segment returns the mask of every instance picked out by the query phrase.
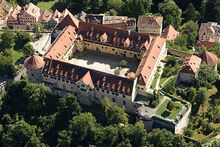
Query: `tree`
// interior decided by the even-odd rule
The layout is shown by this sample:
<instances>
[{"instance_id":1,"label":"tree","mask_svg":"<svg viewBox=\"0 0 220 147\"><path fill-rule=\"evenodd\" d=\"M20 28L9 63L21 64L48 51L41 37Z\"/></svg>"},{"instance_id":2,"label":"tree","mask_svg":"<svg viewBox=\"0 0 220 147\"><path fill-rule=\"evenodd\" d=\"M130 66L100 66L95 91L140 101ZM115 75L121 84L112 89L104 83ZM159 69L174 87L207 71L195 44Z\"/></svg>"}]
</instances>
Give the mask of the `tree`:
<instances>
[{"instance_id":1,"label":"tree","mask_svg":"<svg viewBox=\"0 0 220 147\"><path fill-rule=\"evenodd\" d=\"M196 21L197 19L198 13L195 8L193 4L191 3L189 3L188 7L186 9L183 14L184 18L185 18L185 22L192 20Z\"/></svg>"},{"instance_id":2,"label":"tree","mask_svg":"<svg viewBox=\"0 0 220 147\"><path fill-rule=\"evenodd\" d=\"M68 113L69 118L71 118L76 115L79 115L81 111L81 108L77 100L76 96L72 95L74 94L68 93L64 96L64 97L59 99L59 107L58 105L59 109L58 107L59 111L61 111L67 113Z\"/></svg>"},{"instance_id":3,"label":"tree","mask_svg":"<svg viewBox=\"0 0 220 147\"><path fill-rule=\"evenodd\" d=\"M120 62L120 66L123 67L125 67L127 65L127 61L125 60L121 60Z\"/></svg>"},{"instance_id":4,"label":"tree","mask_svg":"<svg viewBox=\"0 0 220 147\"><path fill-rule=\"evenodd\" d=\"M6 133L3 133L2 138L3 147L4 146L24 146L29 145L35 142L32 142L37 139L38 141L37 140L38 144L40 141L38 137L36 137L36 134L37 130L36 126L32 126L23 120L19 120L21 121L18 121L13 124L9 124L8 128ZM35 138L33 141L33 137Z\"/></svg>"},{"instance_id":5,"label":"tree","mask_svg":"<svg viewBox=\"0 0 220 147\"><path fill-rule=\"evenodd\" d=\"M30 56L34 55L35 50L34 50L33 46L29 43L25 44L22 51L25 56Z\"/></svg>"},{"instance_id":6,"label":"tree","mask_svg":"<svg viewBox=\"0 0 220 147\"><path fill-rule=\"evenodd\" d=\"M206 13L205 14L205 20L207 21L211 21L220 23L220 7L219 0L207 0L206 6L205 9Z\"/></svg>"},{"instance_id":7,"label":"tree","mask_svg":"<svg viewBox=\"0 0 220 147\"><path fill-rule=\"evenodd\" d=\"M160 3L159 2L158 8L160 12L164 18L164 22L165 26L167 26L171 24L176 30L180 26L182 19L181 17L182 13L181 9L179 8L173 0L164 0L164 2Z\"/></svg>"},{"instance_id":8,"label":"tree","mask_svg":"<svg viewBox=\"0 0 220 147\"><path fill-rule=\"evenodd\" d=\"M44 26L40 23L35 23L32 29L34 34L35 34L36 39L39 39L42 35L41 34L44 30Z\"/></svg>"},{"instance_id":9,"label":"tree","mask_svg":"<svg viewBox=\"0 0 220 147\"><path fill-rule=\"evenodd\" d=\"M6 30L1 34L1 40L2 40L0 44L1 44L1 50L0 51L3 51L7 48L12 48L14 44L14 40L15 42L14 37L15 35L12 31Z\"/></svg>"},{"instance_id":10,"label":"tree","mask_svg":"<svg viewBox=\"0 0 220 147\"><path fill-rule=\"evenodd\" d=\"M170 111L172 111L174 107L174 105L172 101L169 101L167 105L167 109Z\"/></svg>"},{"instance_id":11,"label":"tree","mask_svg":"<svg viewBox=\"0 0 220 147\"><path fill-rule=\"evenodd\" d=\"M30 33L26 32L16 31L15 40L15 49L17 49L18 50L23 48L25 44L29 43L32 39L32 35L31 37Z\"/></svg>"},{"instance_id":12,"label":"tree","mask_svg":"<svg viewBox=\"0 0 220 147\"><path fill-rule=\"evenodd\" d=\"M0 53L0 62L1 60L0 65L0 70L1 68L0 72L0 76L8 75L10 77L14 77L16 75L16 71L14 65L12 57L8 56L9 57L5 56L2 56Z\"/></svg>"},{"instance_id":13,"label":"tree","mask_svg":"<svg viewBox=\"0 0 220 147\"><path fill-rule=\"evenodd\" d=\"M68 128L71 138L75 139L72 142L73 146L84 145L82 146L87 146L90 144L88 143L94 142L95 137L94 139L95 132L97 125L97 123L95 117L90 113L81 113L80 115L73 117L70 123Z\"/></svg>"},{"instance_id":14,"label":"tree","mask_svg":"<svg viewBox=\"0 0 220 147\"><path fill-rule=\"evenodd\" d=\"M115 69L114 72L115 75L119 75L120 74L120 70L119 69Z\"/></svg>"},{"instance_id":15,"label":"tree","mask_svg":"<svg viewBox=\"0 0 220 147\"><path fill-rule=\"evenodd\" d=\"M203 105L206 101L208 97L208 92L207 88L203 87L200 87L198 91L197 92L195 99L195 101L198 106Z\"/></svg>"},{"instance_id":16,"label":"tree","mask_svg":"<svg viewBox=\"0 0 220 147\"><path fill-rule=\"evenodd\" d=\"M187 137L192 137L194 132L193 131L192 129L188 128L184 128L184 135L189 136Z\"/></svg>"},{"instance_id":17,"label":"tree","mask_svg":"<svg viewBox=\"0 0 220 147\"><path fill-rule=\"evenodd\" d=\"M191 87L191 88L187 90L187 100L192 103L194 102L194 98L196 94L196 89L193 87Z\"/></svg>"},{"instance_id":18,"label":"tree","mask_svg":"<svg viewBox=\"0 0 220 147\"><path fill-rule=\"evenodd\" d=\"M23 89L23 94L27 102L27 106L26 106L28 110L33 111L42 110L42 109L45 105L46 93L50 92L50 91L49 87L47 87L43 84L36 84L28 83Z\"/></svg>"},{"instance_id":19,"label":"tree","mask_svg":"<svg viewBox=\"0 0 220 147\"><path fill-rule=\"evenodd\" d=\"M114 103L112 103L108 100L110 99L104 98L104 100L102 102L102 106L104 109L105 114L106 118L105 117L106 123L106 124L110 125L123 123L124 124L128 124L128 115L125 113L123 108L119 107Z\"/></svg>"},{"instance_id":20,"label":"tree","mask_svg":"<svg viewBox=\"0 0 220 147\"><path fill-rule=\"evenodd\" d=\"M201 87L205 87L209 89L211 88L214 83L215 83L218 78L218 73L215 71L210 67L204 63L205 64L201 64L198 72L197 82L197 86L198 88Z\"/></svg>"},{"instance_id":21,"label":"tree","mask_svg":"<svg viewBox=\"0 0 220 147\"><path fill-rule=\"evenodd\" d=\"M60 132L59 131L58 137L59 135L58 140L58 142L57 147L65 147L63 146L68 147L69 147L72 141L70 134L65 130L64 130Z\"/></svg>"}]
</instances>

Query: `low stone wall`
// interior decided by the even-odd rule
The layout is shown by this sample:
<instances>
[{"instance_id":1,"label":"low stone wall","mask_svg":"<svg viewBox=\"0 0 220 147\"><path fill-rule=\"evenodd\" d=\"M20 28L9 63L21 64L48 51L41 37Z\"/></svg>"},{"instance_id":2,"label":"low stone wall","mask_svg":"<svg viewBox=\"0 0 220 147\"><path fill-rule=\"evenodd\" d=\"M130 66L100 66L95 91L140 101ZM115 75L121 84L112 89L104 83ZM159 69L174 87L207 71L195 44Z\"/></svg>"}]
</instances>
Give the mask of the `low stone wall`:
<instances>
[{"instance_id":1,"label":"low stone wall","mask_svg":"<svg viewBox=\"0 0 220 147\"><path fill-rule=\"evenodd\" d=\"M179 57L184 58L187 56L192 55L192 54L181 51L170 48L168 48L168 52L171 56L172 55Z\"/></svg>"}]
</instances>

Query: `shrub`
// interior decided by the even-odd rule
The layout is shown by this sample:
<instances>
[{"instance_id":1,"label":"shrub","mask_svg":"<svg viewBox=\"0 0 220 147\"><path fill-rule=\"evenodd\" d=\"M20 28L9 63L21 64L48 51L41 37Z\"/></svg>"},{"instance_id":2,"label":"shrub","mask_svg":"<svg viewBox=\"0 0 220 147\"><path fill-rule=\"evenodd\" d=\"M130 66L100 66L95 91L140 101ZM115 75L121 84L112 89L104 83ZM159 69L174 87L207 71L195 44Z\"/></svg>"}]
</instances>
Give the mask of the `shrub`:
<instances>
[{"instance_id":1,"label":"shrub","mask_svg":"<svg viewBox=\"0 0 220 147\"><path fill-rule=\"evenodd\" d=\"M158 106L159 102L158 100L154 100L153 102L152 100L151 106L152 108L156 108Z\"/></svg>"},{"instance_id":2,"label":"shrub","mask_svg":"<svg viewBox=\"0 0 220 147\"><path fill-rule=\"evenodd\" d=\"M169 101L167 105L167 109L170 111L172 111L174 107L174 105L172 101Z\"/></svg>"},{"instance_id":3,"label":"shrub","mask_svg":"<svg viewBox=\"0 0 220 147\"><path fill-rule=\"evenodd\" d=\"M184 131L184 135L188 136L189 137L193 136L193 132L194 133L192 129L188 128L185 128Z\"/></svg>"},{"instance_id":4,"label":"shrub","mask_svg":"<svg viewBox=\"0 0 220 147\"><path fill-rule=\"evenodd\" d=\"M121 60L120 62L120 66L123 67L125 67L127 65L127 61L125 60Z\"/></svg>"},{"instance_id":5,"label":"shrub","mask_svg":"<svg viewBox=\"0 0 220 147\"><path fill-rule=\"evenodd\" d=\"M119 75L120 74L120 70L119 69L115 69L114 72L115 75Z\"/></svg>"}]
</instances>

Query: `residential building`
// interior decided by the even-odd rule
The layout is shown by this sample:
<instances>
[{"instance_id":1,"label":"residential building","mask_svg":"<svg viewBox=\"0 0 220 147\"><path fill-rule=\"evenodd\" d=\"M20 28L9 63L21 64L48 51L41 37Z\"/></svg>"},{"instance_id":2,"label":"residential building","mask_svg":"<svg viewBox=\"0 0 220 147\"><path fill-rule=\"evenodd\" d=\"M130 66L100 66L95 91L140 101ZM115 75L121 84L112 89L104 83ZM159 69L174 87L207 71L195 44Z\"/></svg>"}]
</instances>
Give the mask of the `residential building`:
<instances>
[{"instance_id":1,"label":"residential building","mask_svg":"<svg viewBox=\"0 0 220 147\"><path fill-rule=\"evenodd\" d=\"M163 17L157 16L139 16L137 25L138 29L138 32L141 33L142 33L150 35L154 37L159 36L161 36L162 31Z\"/></svg>"},{"instance_id":2,"label":"residential building","mask_svg":"<svg viewBox=\"0 0 220 147\"><path fill-rule=\"evenodd\" d=\"M19 24L22 25L31 26L38 22L39 21L40 13L40 8L39 8L35 5L33 3L29 3L29 4L22 8L19 14L18 15Z\"/></svg>"},{"instance_id":3,"label":"residential building","mask_svg":"<svg viewBox=\"0 0 220 147\"><path fill-rule=\"evenodd\" d=\"M164 29L162 33L162 37L166 39L167 40L175 40L179 33L180 32L178 32L174 29L172 25L167 26L165 29Z\"/></svg>"},{"instance_id":4,"label":"residential building","mask_svg":"<svg viewBox=\"0 0 220 147\"><path fill-rule=\"evenodd\" d=\"M212 48L212 47L215 42L216 41L212 38L209 38L204 41L198 40L197 39L196 46L200 48L208 49Z\"/></svg>"},{"instance_id":5,"label":"residential building","mask_svg":"<svg viewBox=\"0 0 220 147\"><path fill-rule=\"evenodd\" d=\"M52 17L52 13L50 11L46 10L44 10L41 14L39 18L39 23L43 24L46 29L50 28L49 27L49 23L48 23L51 17Z\"/></svg>"},{"instance_id":6,"label":"residential building","mask_svg":"<svg viewBox=\"0 0 220 147\"><path fill-rule=\"evenodd\" d=\"M20 12L22 8L18 5L17 5L10 14L7 21L7 26L11 29L13 29L13 26L18 25L19 25L18 16L18 15Z\"/></svg>"},{"instance_id":7,"label":"residential building","mask_svg":"<svg viewBox=\"0 0 220 147\"><path fill-rule=\"evenodd\" d=\"M217 71L217 69L218 57L214 54L210 52L206 51L199 53L198 56L199 57L203 60L201 61L204 62L215 70Z\"/></svg>"},{"instance_id":8,"label":"residential building","mask_svg":"<svg viewBox=\"0 0 220 147\"><path fill-rule=\"evenodd\" d=\"M220 42L220 25L217 24L217 22L209 22L205 23L202 23L200 27L199 34L199 40L201 41L205 41L210 38L213 38L215 42Z\"/></svg>"},{"instance_id":9,"label":"residential building","mask_svg":"<svg viewBox=\"0 0 220 147\"><path fill-rule=\"evenodd\" d=\"M130 31L136 31L136 19L134 18L128 18L127 21L126 29Z\"/></svg>"},{"instance_id":10,"label":"residential building","mask_svg":"<svg viewBox=\"0 0 220 147\"><path fill-rule=\"evenodd\" d=\"M98 24L102 25L103 24L105 15L103 14L87 14L85 18L86 22L94 24Z\"/></svg>"},{"instance_id":11,"label":"residential building","mask_svg":"<svg viewBox=\"0 0 220 147\"><path fill-rule=\"evenodd\" d=\"M48 22L48 24L49 28L53 28L59 23L59 19L61 15L61 13L56 9Z\"/></svg>"},{"instance_id":12,"label":"residential building","mask_svg":"<svg viewBox=\"0 0 220 147\"><path fill-rule=\"evenodd\" d=\"M178 80L179 82L192 83L194 82L198 74L198 72L200 65L202 61L203 60L199 57L195 55L189 55L191 56L187 56L184 60L183 64L178 76Z\"/></svg>"}]
</instances>

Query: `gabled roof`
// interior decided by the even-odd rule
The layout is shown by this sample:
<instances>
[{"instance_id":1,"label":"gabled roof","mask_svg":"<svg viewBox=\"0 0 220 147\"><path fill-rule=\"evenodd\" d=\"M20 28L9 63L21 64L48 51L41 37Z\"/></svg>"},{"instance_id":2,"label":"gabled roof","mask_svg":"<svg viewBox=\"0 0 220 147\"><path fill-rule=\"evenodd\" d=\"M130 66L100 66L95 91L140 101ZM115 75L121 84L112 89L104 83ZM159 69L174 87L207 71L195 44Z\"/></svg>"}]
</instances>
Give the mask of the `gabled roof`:
<instances>
[{"instance_id":1,"label":"gabled roof","mask_svg":"<svg viewBox=\"0 0 220 147\"><path fill-rule=\"evenodd\" d=\"M204 62L208 65L212 66L212 67L216 65L218 62L218 57L212 53L210 52L205 51L198 54L198 55L202 60Z\"/></svg>"},{"instance_id":2,"label":"gabled roof","mask_svg":"<svg viewBox=\"0 0 220 147\"><path fill-rule=\"evenodd\" d=\"M69 12L66 16L65 14L65 17L61 19L61 21L55 26L55 30L62 30L67 26L71 25L72 26L76 29L79 27L79 20L76 20L78 19Z\"/></svg>"},{"instance_id":3,"label":"gabled roof","mask_svg":"<svg viewBox=\"0 0 220 147\"><path fill-rule=\"evenodd\" d=\"M39 21L43 20L47 22L49 21L52 15L51 12L47 11L49 10L44 10L40 16L39 19Z\"/></svg>"},{"instance_id":4,"label":"gabled roof","mask_svg":"<svg viewBox=\"0 0 220 147\"><path fill-rule=\"evenodd\" d=\"M44 74L56 77L70 81L72 83L78 82L80 79L85 81L86 83L91 84L93 83L94 87L98 89L101 88L101 89L110 91L114 92L131 96L133 87L134 80L121 77L103 72L98 71L91 69L79 66L65 62L55 59L44 58L45 62L45 65L42 71L42 74ZM86 79L90 79L88 75L88 71L91 77L91 81Z\"/></svg>"},{"instance_id":5,"label":"gabled roof","mask_svg":"<svg viewBox=\"0 0 220 147\"><path fill-rule=\"evenodd\" d=\"M18 5L13 9L13 10L10 15L12 17L16 19L17 19L17 17L20 12L22 8Z\"/></svg>"},{"instance_id":6,"label":"gabled roof","mask_svg":"<svg viewBox=\"0 0 220 147\"><path fill-rule=\"evenodd\" d=\"M45 55L45 57L55 59L61 59L64 55L69 49L71 47L75 40L76 32L74 27L70 26L69 26L65 28L60 34L51 46L49 50Z\"/></svg>"},{"instance_id":7,"label":"gabled roof","mask_svg":"<svg viewBox=\"0 0 220 147\"><path fill-rule=\"evenodd\" d=\"M42 57L38 56L31 56L25 59L24 64L25 68L30 69L39 69L43 67L45 63Z\"/></svg>"},{"instance_id":8,"label":"gabled roof","mask_svg":"<svg viewBox=\"0 0 220 147\"><path fill-rule=\"evenodd\" d=\"M89 71L77 82L82 82L86 85L92 87L90 88L94 88L94 85Z\"/></svg>"},{"instance_id":9,"label":"gabled roof","mask_svg":"<svg viewBox=\"0 0 220 147\"><path fill-rule=\"evenodd\" d=\"M32 16L36 18L38 18L40 15L40 8L33 4L34 3L30 3L24 7L23 11Z\"/></svg>"},{"instance_id":10,"label":"gabled roof","mask_svg":"<svg viewBox=\"0 0 220 147\"><path fill-rule=\"evenodd\" d=\"M208 49L212 48L212 47L214 43L214 39L213 38L209 38L211 39L207 39L206 41L197 40L196 45L196 46L200 48L204 48Z\"/></svg>"},{"instance_id":11,"label":"gabled roof","mask_svg":"<svg viewBox=\"0 0 220 147\"><path fill-rule=\"evenodd\" d=\"M61 14L57 9L56 9L52 15L49 21L53 20L59 22L59 18Z\"/></svg>"},{"instance_id":12,"label":"gabled roof","mask_svg":"<svg viewBox=\"0 0 220 147\"><path fill-rule=\"evenodd\" d=\"M144 34L135 32L130 32L126 30L118 29L101 25L88 23L84 22L80 22L78 31L79 35L82 35L83 39L89 40L92 42L99 42L100 44L104 43L109 45L112 46L122 48L125 50L130 50L141 53L144 53L147 49L149 45L151 40L151 36L149 35ZM101 41L101 37L105 32L107 35L107 42L103 42ZM130 43L128 47L124 46L124 42L128 37L130 41Z\"/></svg>"},{"instance_id":13,"label":"gabled roof","mask_svg":"<svg viewBox=\"0 0 220 147\"><path fill-rule=\"evenodd\" d=\"M165 29L164 29L162 33L162 37L168 40L176 40L174 39L178 36L178 32L174 29L172 25L167 26Z\"/></svg>"},{"instance_id":14,"label":"gabled roof","mask_svg":"<svg viewBox=\"0 0 220 147\"><path fill-rule=\"evenodd\" d=\"M166 41L164 38L156 37L152 42L149 48L144 54L138 68L136 72L136 76L138 80L138 84L142 85L146 85L148 82L155 65L158 59L162 49Z\"/></svg>"},{"instance_id":15,"label":"gabled roof","mask_svg":"<svg viewBox=\"0 0 220 147\"><path fill-rule=\"evenodd\" d=\"M189 56L188 56L185 58L181 69L180 72L185 73L195 74L197 73L200 66L202 59L195 55L191 55Z\"/></svg>"},{"instance_id":16,"label":"gabled roof","mask_svg":"<svg viewBox=\"0 0 220 147\"><path fill-rule=\"evenodd\" d=\"M163 17L157 16L139 16L137 26L139 27L143 27L156 28L160 28L162 27Z\"/></svg>"}]
</instances>

